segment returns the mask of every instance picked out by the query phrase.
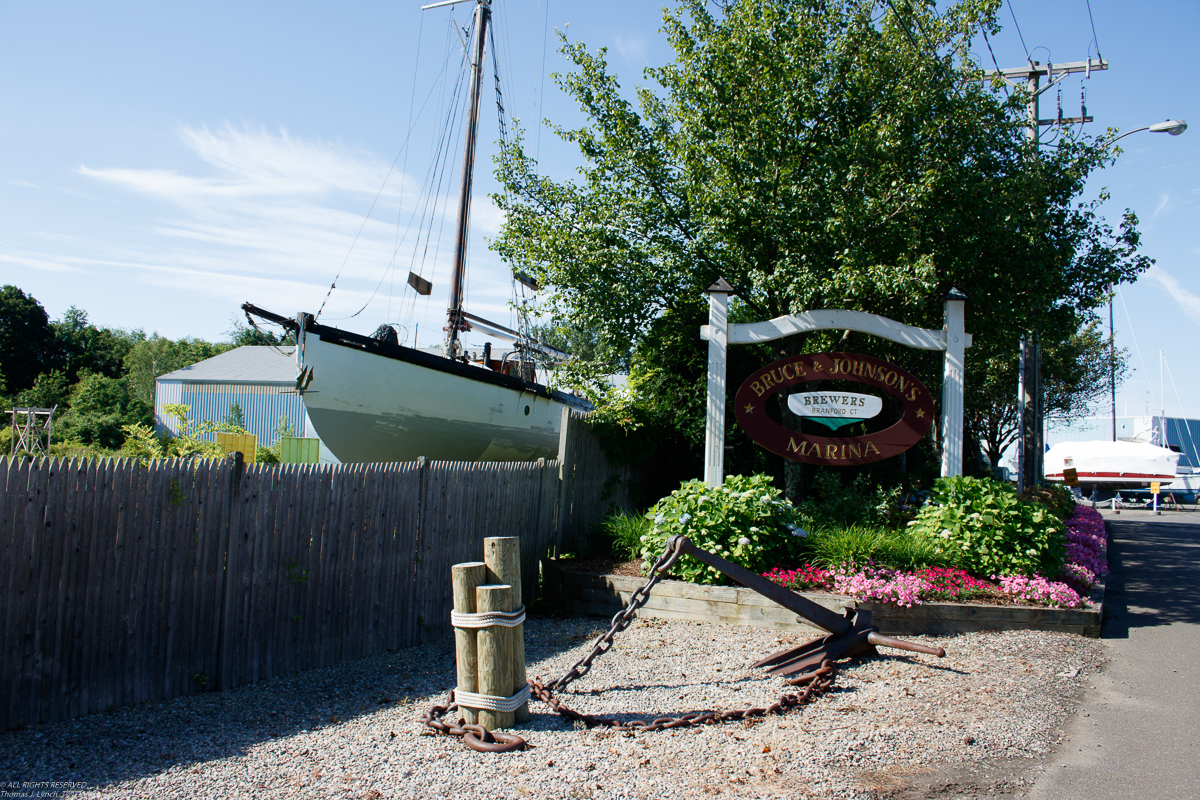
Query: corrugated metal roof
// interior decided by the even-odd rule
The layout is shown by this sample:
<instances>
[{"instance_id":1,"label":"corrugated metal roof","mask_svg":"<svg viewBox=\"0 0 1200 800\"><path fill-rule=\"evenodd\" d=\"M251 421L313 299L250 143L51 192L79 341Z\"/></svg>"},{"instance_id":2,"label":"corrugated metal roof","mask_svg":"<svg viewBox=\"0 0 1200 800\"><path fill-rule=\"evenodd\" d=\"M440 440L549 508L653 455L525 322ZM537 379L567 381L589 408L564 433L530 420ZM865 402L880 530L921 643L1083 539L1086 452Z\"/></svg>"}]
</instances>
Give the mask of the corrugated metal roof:
<instances>
[{"instance_id":1,"label":"corrugated metal roof","mask_svg":"<svg viewBox=\"0 0 1200 800\"><path fill-rule=\"evenodd\" d=\"M159 377L160 381L178 380L185 381L208 381L225 383L238 382L263 383L293 383L298 376L293 348L276 348L265 346L243 346Z\"/></svg>"}]
</instances>

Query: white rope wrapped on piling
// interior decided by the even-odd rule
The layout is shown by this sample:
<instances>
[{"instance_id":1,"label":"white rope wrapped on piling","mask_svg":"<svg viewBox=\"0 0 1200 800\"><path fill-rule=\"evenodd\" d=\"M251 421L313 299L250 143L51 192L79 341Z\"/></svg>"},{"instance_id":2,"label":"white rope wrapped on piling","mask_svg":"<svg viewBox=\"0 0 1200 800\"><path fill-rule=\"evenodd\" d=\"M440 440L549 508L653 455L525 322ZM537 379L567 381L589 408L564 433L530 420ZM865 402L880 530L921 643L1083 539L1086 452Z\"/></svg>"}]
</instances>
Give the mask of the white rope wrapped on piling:
<instances>
[{"instance_id":1,"label":"white rope wrapped on piling","mask_svg":"<svg viewBox=\"0 0 1200 800\"><path fill-rule=\"evenodd\" d=\"M476 629L497 626L512 628L522 624L525 620L525 608L523 605L514 611L508 612L467 613L451 611L452 626L457 628Z\"/></svg>"},{"instance_id":2,"label":"white rope wrapped on piling","mask_svg":"<svg viewBox=\"0 0 1200 800\"><path fill-rule=\"evenodd\" d=\"M456 688L454 692L454 700L459 706L483 710L502 712L513 712L529 700L530 696L530 688L527 683L518 693L510 697L501 697L464 691Z\"/></svg>"}]
</instances>

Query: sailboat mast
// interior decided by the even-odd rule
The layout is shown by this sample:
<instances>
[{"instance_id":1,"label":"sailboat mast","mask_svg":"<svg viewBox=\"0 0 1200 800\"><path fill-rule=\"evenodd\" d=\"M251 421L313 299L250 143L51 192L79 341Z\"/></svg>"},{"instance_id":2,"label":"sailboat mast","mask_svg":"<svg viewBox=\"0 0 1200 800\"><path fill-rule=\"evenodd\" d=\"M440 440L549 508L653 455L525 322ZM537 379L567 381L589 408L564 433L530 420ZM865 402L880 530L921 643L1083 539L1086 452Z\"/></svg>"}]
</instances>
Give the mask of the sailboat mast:
<instances>
[{"instance_id":1,"label":"sailboat mast","mask_svg":"<svg viewBox=\"0 0 1200 800\"><path fill-rule=\"evenodd\" d=\"M463 288L465 271L470 203L477 134L479 105L482 80L483 58L491 0L478 0L475 10L475 34L471 47L472 57L468 112L458 210L453 274L451 279L445 352L446 356L452 358L456 356L458 333L467 328L463 314Z\"/></svg>"}]
</instances>

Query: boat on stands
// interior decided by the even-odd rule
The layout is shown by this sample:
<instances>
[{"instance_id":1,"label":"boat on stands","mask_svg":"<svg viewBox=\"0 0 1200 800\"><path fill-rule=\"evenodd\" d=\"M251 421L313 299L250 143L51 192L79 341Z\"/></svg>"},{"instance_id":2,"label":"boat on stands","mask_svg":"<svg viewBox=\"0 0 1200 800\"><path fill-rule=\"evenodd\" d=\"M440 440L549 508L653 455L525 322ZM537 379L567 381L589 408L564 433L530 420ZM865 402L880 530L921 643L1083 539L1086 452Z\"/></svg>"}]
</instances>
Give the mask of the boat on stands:
<instances>
[{"instance_id":1,"label":"boat on stands","mask_svg":"<svg viewBox=\"0 0 1200 800\"><path fill-rule=\"evenodd\" d=\"M1061 483L1065 481L1065 470L1074 469L1082 492L1086 497L1094 489L1103 492L1148 489L1154 482L1164 489L1171 487L1176 479L1180 453L1169 448L1146 442L1124 441L1105 441L1062 442L1051 447L1044 455L1045 480Z\"/></svg>"}]
</instances>

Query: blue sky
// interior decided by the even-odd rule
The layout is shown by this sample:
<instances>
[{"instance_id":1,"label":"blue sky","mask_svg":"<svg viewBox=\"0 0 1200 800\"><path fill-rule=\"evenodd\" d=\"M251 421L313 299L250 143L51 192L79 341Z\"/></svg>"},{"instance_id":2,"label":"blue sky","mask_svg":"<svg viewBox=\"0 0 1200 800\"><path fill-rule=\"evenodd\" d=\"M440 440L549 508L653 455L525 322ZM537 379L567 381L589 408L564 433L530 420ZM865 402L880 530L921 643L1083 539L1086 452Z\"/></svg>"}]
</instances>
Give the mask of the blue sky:
<instances>
[{"instance_id":1,"label":"blue sky","mask_svg":"<svg viewBox=\"0 0 1200 800\"><path fill-rule=\"evenodd\" d=\"M317 309L341 269L322 320L367 332L389 317L418 329L422 346L438 339L447 281L435 279L434 295L415 304L399 291L411 263L398 257L428 165L443 92L436 81L441 64L462 54L449 20L465 21L471 5L421 12L420 2L288 3L6 2L0 8L0 280L32 293L54 318L75 304L97 324L219 339L245 299L282 313ZM1144 250L1158 265L1135 285L1122 287L1116 307L1117 345L1129 348L1135 373L1118 396L1118 412L1140 413L1159 406L1158 348L1162 347L1185 413L1200 417L1200 375L1192 368L1191 345L1200 336L1200 218L1200 128L1176 137L1146 132L1127 137L1120 162L1095 178L1089 192L1111 191L1105 212L1114 222L1127 206L1140 216ZM1199 119L1194 76L1200 6L1191 0L1157 0L1136 4L1091 0L1094 39L1085 0L1013 0L1001 10L1005 29L992 43L1003 67L1023 64L1026 46L1038 61L1081 61L1098 46L1111 69L1062 82L1064 115L1078 114L1080 88L1085 85L1093 133L1112 125L1124 131L1169 118ZM544 73L565 68L555 46L555 29L592 47L608 46L610 64L628 88L642 81L642 68L669 60L658 3L641 1L496 0L507 106L549 174L567 177L576 166L575 155L535 120L573 123L575 114ZM509 278L483 239L497 230L501 218L483 197L492 189L489 145L480 152L468 307L499 322L509 321ZM483 143L496 138L494 114L485 103ZM1053 116L1058 93L1051 89L1043 104L1043 117ZM1181 412L1168 377L1166 411ZM449 260L444 246L424 269ZM980 41L977 54L986 67L992 60Z\"/></svg>"}]
</instances>

